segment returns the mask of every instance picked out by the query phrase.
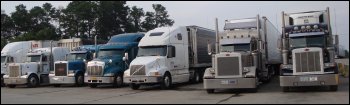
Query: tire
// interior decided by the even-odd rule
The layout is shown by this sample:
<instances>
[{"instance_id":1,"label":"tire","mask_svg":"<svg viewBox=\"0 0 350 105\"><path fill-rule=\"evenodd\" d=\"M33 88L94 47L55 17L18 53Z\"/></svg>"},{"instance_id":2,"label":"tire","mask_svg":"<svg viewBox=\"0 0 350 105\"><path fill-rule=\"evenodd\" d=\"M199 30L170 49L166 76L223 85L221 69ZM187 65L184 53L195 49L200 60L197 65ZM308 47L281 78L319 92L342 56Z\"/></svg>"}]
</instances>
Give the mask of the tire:
<instances>
[{"instance_id":1,"label":"tire","mask_svg":"<svg viewBox=\"0 0 350 105\"><path fill-rule=\"evenodd\" d=\"M114 80L113 87L119 88L123 86L123 76L121 74L117 74L119 75L114 76Z\"/></svg>"},{"instance_id":2,"label":"tire","mask_svg":"<svg viewBox=\"0 0 350 105\"><path fill-rule=\"evenodd\" d=\"M137 90L141 87L139 86L141 85L132 83L131 85L130 83L130 87L134 90Z\"/></svg>"},{"instance_id":3,"label":"tire","mask_svg":"<svg viewBox=\"0 0 350 105\"><path fill-rule=\"evenodd\" d=\"M60 87L62 85L58 84L56 84L52 86L56 87Z\"/></svg>"},{"instance_id":4,"label":"tire","mask_svg":"<svg viewBox=\"0 0 350 105\"><path fill-rule=\"evenodd\" d=\"M258 88L256 87L257 88L252 88L251 91L253 93L257 93L258 92Z\"/></svg>"},{"instance_id":5,"label":"tire","mask_svg":"<svg viewBox=\"0 0 350 105\"><path fill-rule=\"evenodd\" d=\"M338 85L331 85L330 87L329 85L330 91L337 91L338 89Z\"/></svg>"},{"instance_id":6,"label":"tire","mask_svg":"<svg viewBox=\"0 0 350 105\"><path fill-rule=\"evenodd\" d=\"M283 92L289 92L289 89L291 88L287 87L282 87Z\"/></svg>"},{"instance_id":7,"label":"tire","mask_svg":"<svg viewBox=\"0 0 350 105\"><path fill-rule=\"evenodd\" d=\"M28 88L34 88L38 86L39 84L39 80L36 76L32 75L30 75L27 81L28 82L27 85Z\"/></svg>"},{"instance_id":8,"label":"tire","mask_svg":"<svg viewBox=\"0 0 350 105\"><path fill-rule=\"evenodd\" d=\"M207 93L210 94L214 93L214 89L206 89Z\"/></svg>"},{"instance_id":9,"label":"tire","mask_svg":"<svg viewBox=\"0 0 350 105\"><path fill-rule=\"evenodd\" d=\"M75 85L78 87L80 87L84 85L84 76L81 74L79 74L76 78L75 76L76 81L75 79Z\"/></svg>"},{"instance_id":10,"label":"tire","mask_svg":"<svg viewBox=\"0 0 350 105\"><path fill-rule=\"evenodd\" d=\"M195 71L194 74L193 78L191 79L191 83L199 83L200 81L200 77L199 73Z\"/></svg>"},{"instance_id":11,"label":"tire","mask_svg":"<svg viewBox=\"0 0 350 105\"><path fill-rule=\"evenodd\" d=\"M92 88L96 88L97 86L97 84L89 84L89 87Z\"/></svg>"},{"instance_id":12,"label":"tire","mask_svg":"<svg viewBox=\"0 0 350 105\"><path fill-rule=\"evenodd\" d=\"M7 85L8 88L15 88L17 86L15 85Z\"/></svg>"},{"instance_id":13,"label":"tire","mask_svg":"<svg viewBox=\"0 0 350 105\"><path fill-rule=\"evenodd\" d=\"M170 89L172 86L172 79L170 74L168 73L166 73L162 79L161 84L161 89L165 89L163 90L167 89Z\"/></svg>"}]
</instances>

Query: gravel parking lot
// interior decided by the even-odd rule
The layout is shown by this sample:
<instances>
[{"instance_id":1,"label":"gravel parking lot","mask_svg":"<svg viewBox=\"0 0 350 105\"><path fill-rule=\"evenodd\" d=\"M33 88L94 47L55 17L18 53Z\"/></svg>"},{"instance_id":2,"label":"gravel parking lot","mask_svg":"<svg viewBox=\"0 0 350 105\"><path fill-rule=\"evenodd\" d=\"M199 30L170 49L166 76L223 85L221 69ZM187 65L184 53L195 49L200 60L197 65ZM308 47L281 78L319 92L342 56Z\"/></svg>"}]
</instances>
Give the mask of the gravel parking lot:
<instances>
[{"instance_id":1,"label":"gravel parking lot","mask_svg":"<svg viewBox=\"0 0 350 105\"><path fill-rule=\"evenodd\" d=\"M160 90L158 86L141 87L141 90L133 90L128 87L118 88L112 88L108 86L92 89L88 87L77 87L65 86L58 88L51 86L44 86L37 88L30 88L20 87L13 89L2 87L1 90L1 104L168 104L172 103L179 104L239 104L275 104L280 103L284 104L287 103L308 104L306 103L325 104L327 103L332 104L349 104L349 78L345 78L341 77L338 91L334 92L328 91L328 88L320 87L315 87L295 89L293 92L282 92L279 83L277 75L270 83L262 85L257 93L252 93L246 90L220 90L213 94L207 94L203 88L202 83L196 84L180 84L171 90Z\"/></svg>"}]
</instances>

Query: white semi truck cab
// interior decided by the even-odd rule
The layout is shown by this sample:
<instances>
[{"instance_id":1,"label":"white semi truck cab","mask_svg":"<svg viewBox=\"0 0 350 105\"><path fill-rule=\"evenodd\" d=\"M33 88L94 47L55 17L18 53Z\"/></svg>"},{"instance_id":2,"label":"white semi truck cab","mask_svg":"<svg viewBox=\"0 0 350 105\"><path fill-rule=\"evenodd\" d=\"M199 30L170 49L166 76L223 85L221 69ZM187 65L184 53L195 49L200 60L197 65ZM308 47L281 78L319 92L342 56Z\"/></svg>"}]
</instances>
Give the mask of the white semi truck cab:
<instances>
[{"instance_id":1,"label":"white semi truck cab","mask_svg":"<svg viewBox=\"0 0 350 105\"><path fill-rule=\"evenodd\" d=\"M213 93L215 89L252 89L256 92L258 85L262 82L269 81L274 74L275 68L279 67L282 62L282 60L276 45L277 39L280 34L274 26L268 21L266 17L261 18L258 14L257 17L240 19L233 19L225 21L224 31L217 36L219 43L217 47L219 48L218 52L212 53L213 64L212 68L207 68L204 77L204 89L206 89L208 93Z\"/></svg>"},{"instance_id":2,"label":"white semi truck cab","mask_svg":"<svg viewBox=\"0 0 350 105\"><path fill-rule=\"evenodd\" d=\"M6 85L10 88L13 88L17 86L15 85L27 85L27 87L36 87L41 84L48 84L49 82L49 72L54 69L53 68L53 64L55 61L64 60L69 52L68 48L57 47L54 47L50 48L40 48L33 50L28 53L27 54L25 59L26 59L25 63L12 63L8 65L8 74L4 75L4 81Z\"/></svg>"},{"instance_id":3,"label":"white semi truck cab","mask_svg":"<svg viewBox=\"0 0 350 105\"><path fill-rule=\"evenodd\" d=\"M190 81L197 82L201 81L202 76L206 67L210 67L211 63L210 55L207 55L207 42L214 42L215 38L215 32L212 30L196 26L179 26L177 27L162 27L154 29L146 33L145 36L141 40L138 46L139 48L137 57L131 62L129 69L124 72L124 83L129 83L132 89L139 89L140 85L153 84L161 84L162 89L167 89L171 87L175 83L181 83Z\"/></svg>"},{"instance_id":4,"label":"white semi truck cab","mask_svg":"<svg viewBox=\"0 0 350 105\"><path fill-rule=\"evenodd\" d=\"M289 91L289 89L293 87L308 86L329 86L331 90L336 91L338 86L338 69L334 59L335 55L335 43L333 42L333 38L330 20L329 7L325 10L319 11L313 11L294 13L286 13L282 12L282 46L283 64L281 65L280 78L280 85L283 89L283 91Z\"/></svg>"}]
</instances>

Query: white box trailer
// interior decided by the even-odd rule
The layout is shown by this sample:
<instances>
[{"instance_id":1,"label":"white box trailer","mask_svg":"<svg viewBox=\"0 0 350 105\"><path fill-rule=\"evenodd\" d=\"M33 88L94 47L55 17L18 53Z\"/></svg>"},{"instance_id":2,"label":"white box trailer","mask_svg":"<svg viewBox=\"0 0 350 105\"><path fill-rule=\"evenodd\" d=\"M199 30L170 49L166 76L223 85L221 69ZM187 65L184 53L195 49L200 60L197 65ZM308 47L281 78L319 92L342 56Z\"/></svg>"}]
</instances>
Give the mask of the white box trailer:
<instances>
[{"instance_id":1,"label":"white box trailer","mask_svg":"<svg viewBox=\"0 0 350 105\"><path fill-rule=\"evenodd\" d=\"M205 69L206 68L211 66L211 57L207 53L207 43L211 43L215 41L215 31L197 26L180 26L178 27L163 27L157 28L147 32L145 36L141 40L139 44L138 56L130 63L130 68L124 72L124 83L130 83L131 89L138 89L140 85L151 84L161 84L163 89L171 87L172 84L186 82L191 81L196 82L200 82Z\"/></svg>"}]
</instances>

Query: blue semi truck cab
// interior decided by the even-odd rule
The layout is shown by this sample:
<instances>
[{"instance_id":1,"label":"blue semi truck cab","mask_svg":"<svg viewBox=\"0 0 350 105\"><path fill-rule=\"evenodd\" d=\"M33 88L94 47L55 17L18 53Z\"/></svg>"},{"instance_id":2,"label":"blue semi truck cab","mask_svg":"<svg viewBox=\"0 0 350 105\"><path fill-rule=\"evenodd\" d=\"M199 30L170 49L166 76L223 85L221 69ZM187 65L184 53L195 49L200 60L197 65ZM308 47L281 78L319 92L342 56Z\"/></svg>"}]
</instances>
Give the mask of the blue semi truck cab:
<instances>
[{"instance_id":1,"label":"blue semi truck cab","mask_svg":"<svg viewBox=\"0 0 350 105\"><path fill-rule=\"evenodd\" d=\"M84 81L90 86L88 87L94 88L101 84L112 84L114 88L115 87L121 87L123 84L123 75L125 70L128 69L130 62L135 58L136 58L138 50L138 44L144 35L144 33L128 33L124 34L121 34L115 35L111 38L107 44L100 46L96 54L96 58L88 63L87 66L87 71L85 74L85 79ZM123 57L127 57L128 60L124 61L123 62Z\"/></svg>"},{"instance_id":2,"label":"blue semi truck cab","mask_svg":"<svg viewBox=\"0 0 350 105\"><path fill-rule=\"evenodd\" d=\"M82 45L84 46L80 46L72 50L66 58L66 61L56 61L54 64L54 71L51 71L49 76L50 80L50 84L52 84L56 87L58 87L63 84L74 84L77 86L83 86L84 84L84 74L86 70L86 64L87 62L92 60L97 47L99 46L91 45Z\"/></svg>"}]
</instances>

